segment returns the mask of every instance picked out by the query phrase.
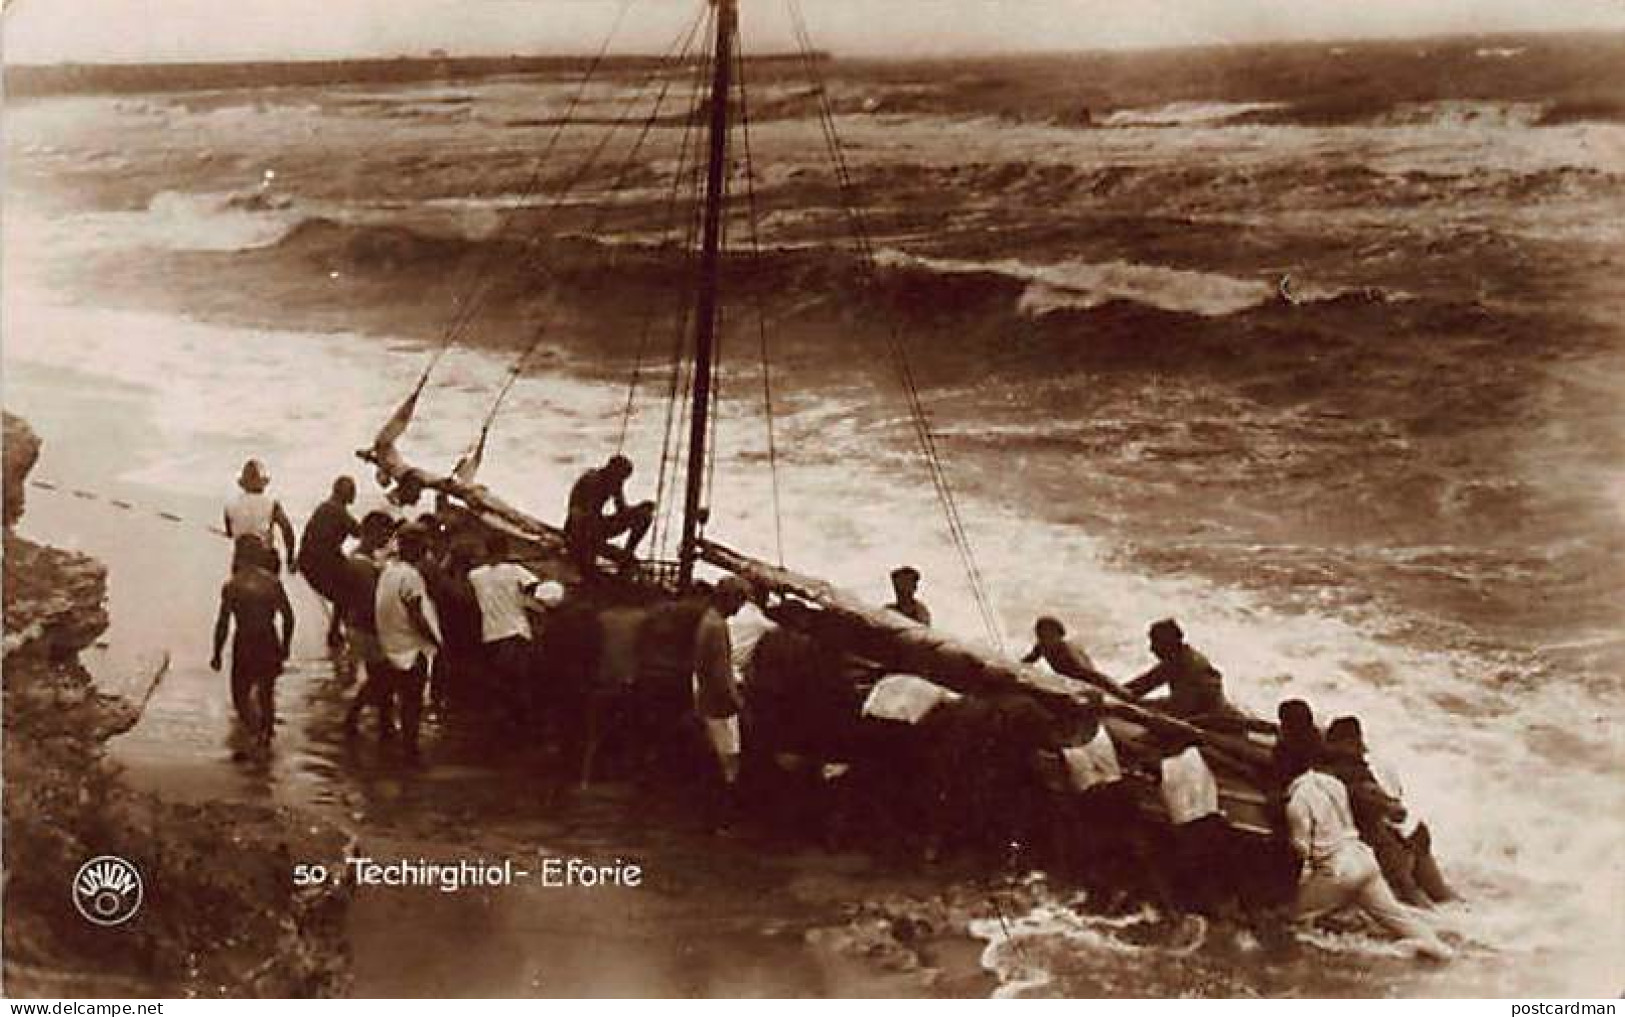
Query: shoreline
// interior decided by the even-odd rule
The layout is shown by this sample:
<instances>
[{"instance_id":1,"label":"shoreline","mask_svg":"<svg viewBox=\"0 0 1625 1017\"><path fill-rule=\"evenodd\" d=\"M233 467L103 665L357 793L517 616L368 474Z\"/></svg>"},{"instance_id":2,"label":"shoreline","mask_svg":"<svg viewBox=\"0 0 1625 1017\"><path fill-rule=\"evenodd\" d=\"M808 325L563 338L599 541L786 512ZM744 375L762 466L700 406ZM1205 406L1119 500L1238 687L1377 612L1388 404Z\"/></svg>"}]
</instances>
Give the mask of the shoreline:
<instances>
[{"instance_id":1,"label":"shoreline","mask_svg":"<svg viewBox=\"0 0 1625 1017\"><path fill-rule=\"evenodd\" d=\"M5 414L6 531L5 536L5 990L11 996L330 996L342 994L349 984L349 949L342 936L348 889L298 892L287 882L288 855L341 858L344 835L290 809L233 803L181 804L129 788L106 743L140 722L140 708L99 690L78 655L96 644L107 627L105 566L87 556L34 543L12 531L25 508L24 483L37 459L41 441L21 419ZM102 929L80 919L68 904L73 872L84 859L111 852L132 861L143 877L143 907L125 925ZM156 685L163 673L142 678Z\"/></svg>"}]
</instances>

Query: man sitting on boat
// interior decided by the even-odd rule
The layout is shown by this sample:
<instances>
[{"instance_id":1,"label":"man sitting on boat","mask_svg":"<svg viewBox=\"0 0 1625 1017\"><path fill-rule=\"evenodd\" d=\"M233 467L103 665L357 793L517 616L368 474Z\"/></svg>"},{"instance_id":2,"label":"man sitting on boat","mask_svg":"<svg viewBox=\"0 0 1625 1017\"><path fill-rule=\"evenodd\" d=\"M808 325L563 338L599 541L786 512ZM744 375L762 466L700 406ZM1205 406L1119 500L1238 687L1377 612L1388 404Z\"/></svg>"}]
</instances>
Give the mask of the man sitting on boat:
<instances>
[{"instance_id":1,"label":"man sitting on boat","mask_svg":"<svg viewBox=\"0 0 1625 1017\"><path fill-rule=\"evenodd\" d=\"M1146 704L1159 707L1177 717L1200 720L1210 718L1238 718L1242 715L1224 696L1221 673L1200 653L1185 643L1183 631L1173 619L1163 619L1149 627L1150 649L1159 662L1143 674L1127 683L1126 690L1134 700L1143 700L1150 693L1164 686L1169 688L1168 697Z\"/></svg>"},{"instance_id":2,"label":"man sitting on boat","mask_svg":"<svg viewBox=\"0 0 1625 1017\"><path fill-rule=\"evenodd\" d=\"M634 567L636 547L653 524L655 505L651 500L628 506L623 486L633 473L632 461L618 454L609 458L602 467L587 470L573 485L569 498L565 530L571 556L585 580L595 576L598 555L605 554L620 561L624 570ZM624 548L618 549L608 546L607 542L623 533L627 535Z\"/></svg>"},{"instance_id":3,"label":"man sitting on boat","mask_svg":"<svg viewBox=\"0 0 1625 1017\"><path fill-rule=\"evenodd\" d=\"M892 571L890 577L895 596L894 601L886 605L886 609L902 615L922 625L930 626L933 617L928 607L916 595L921 578L921 573L911 566L902 566Z\"/></svg>"}]
</instances>

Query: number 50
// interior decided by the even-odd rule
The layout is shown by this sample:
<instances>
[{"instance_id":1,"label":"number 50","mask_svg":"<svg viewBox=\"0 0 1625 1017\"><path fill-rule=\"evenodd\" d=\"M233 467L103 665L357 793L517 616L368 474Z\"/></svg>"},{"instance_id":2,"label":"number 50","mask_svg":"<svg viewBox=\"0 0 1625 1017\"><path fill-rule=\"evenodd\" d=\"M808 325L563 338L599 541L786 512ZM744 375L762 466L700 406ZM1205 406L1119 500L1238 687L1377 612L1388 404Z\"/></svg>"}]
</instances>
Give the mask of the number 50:
<instances>
[{"instance_id":1,"label":"number 50","mask_svg":"<svg viewBox=\"0 0 1625 1017\"><path fill-rule=\"evenodd\" d=\"M328 871L325 866L318 864L296 864L293 869L293 884L300 887L324 884L327 880Z\"/></svg>"}]
</instances>

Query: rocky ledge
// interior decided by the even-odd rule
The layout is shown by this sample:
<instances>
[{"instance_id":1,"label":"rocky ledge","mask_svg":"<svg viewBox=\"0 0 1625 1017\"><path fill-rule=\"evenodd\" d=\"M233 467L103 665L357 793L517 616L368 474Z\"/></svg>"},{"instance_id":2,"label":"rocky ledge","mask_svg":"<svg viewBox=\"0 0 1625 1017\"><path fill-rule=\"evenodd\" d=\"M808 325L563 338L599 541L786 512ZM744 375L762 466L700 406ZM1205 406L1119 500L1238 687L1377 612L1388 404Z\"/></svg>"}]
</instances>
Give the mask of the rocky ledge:
<instances>
[{"instance_id":1,"label":"rocky ledge","mask_svg":"<svg viewBox=\"0 0 1625 1017\"><path fill-rule=\"evenodd\" d=\"M12 531L23 510L25 478L39 456L40 440L24 422L4 415L4 859L4 993L9 996L323 996L343 993L348 986L349 962L344 919L348 901L342 889L295 890L290 877L294 860L343 864L344 835L284 809L236 804L179 805L127 789L104 751L106 740L140 722L137 706L99 692L77 656L107 629L105 569L91 558L32 543ZM71 882L86 859L115 853L135 864L143 878L144 902L132 920L114 927L93 926L75 910Z\"/></svg>"}]
</instances>

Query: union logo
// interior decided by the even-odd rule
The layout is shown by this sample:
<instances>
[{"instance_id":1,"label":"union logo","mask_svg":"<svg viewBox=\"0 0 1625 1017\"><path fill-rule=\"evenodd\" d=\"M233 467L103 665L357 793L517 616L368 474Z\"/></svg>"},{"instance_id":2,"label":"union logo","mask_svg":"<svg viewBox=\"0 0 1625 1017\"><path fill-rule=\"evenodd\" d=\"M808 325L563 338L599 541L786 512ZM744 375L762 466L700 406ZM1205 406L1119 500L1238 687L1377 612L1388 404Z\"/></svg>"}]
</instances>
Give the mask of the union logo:
<instances>
[{"instance_id":1,"label":"union logo","mask_svg":"<svg viewBox=\"0 0 1625 1017\"><path fill-rule=\"evenodd\" d=\"M74 878L72 897L76 908L87 921L100 926L115 926L126 922L138 912L143 896L143 887L140 874L133 864L117 856L103 855L91 859L83 864Z\"/></svg>"}]
</instances>

